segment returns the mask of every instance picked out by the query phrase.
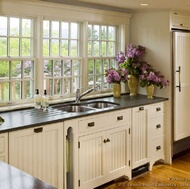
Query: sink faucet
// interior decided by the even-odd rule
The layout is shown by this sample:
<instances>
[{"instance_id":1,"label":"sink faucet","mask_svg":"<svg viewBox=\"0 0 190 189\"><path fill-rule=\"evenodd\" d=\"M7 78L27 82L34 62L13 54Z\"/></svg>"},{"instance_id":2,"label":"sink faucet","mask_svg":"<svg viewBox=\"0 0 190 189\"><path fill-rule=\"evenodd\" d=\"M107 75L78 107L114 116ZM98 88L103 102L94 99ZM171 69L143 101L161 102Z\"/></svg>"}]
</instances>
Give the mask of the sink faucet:
<instances>
[{"instance_id":1,"label":"sink faucet","mask_svg":"<svg viewBox=\"0 0 190 189\"><path fill-rule=\"evenodd\" d=\"M80 93L80 89L77 89L76 92L76 98L75 102L77 103L80 102L80 99L87 94L93 91L94 89L95 88L90 88L92 89L89 89L83 93L81 95Z\"/></svg>"}]
</instances>

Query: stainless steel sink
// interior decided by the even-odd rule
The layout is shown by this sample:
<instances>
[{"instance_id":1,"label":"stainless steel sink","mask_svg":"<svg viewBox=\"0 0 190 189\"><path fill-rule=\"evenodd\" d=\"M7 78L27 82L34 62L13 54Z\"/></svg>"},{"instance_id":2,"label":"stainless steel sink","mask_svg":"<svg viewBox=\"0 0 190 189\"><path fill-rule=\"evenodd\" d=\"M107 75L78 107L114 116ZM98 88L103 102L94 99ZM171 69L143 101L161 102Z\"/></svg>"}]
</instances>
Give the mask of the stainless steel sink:
<instances>
[{"instance_id":1,"label":"stainless steel sink","mask_svg":"<svg viewBox=\"0 0 190 189\"><path fill-rule=\"evenodd\" d=\"M83 104L68 104L70 105L65 105L59 106L61 105L56 106L52 106L53 109L57 109L62 111L65 112L86 112L92 110L94 110L94 108L82 105Z\"/></svg>"},{"instance_id":2,"label":"stainless steel sink","mask_svg":"<svg viewBox=\"0 0 190 189\"><path fill-rule=\"evenodd\" d=\"M120 105L112 102L102 101L96 101L94 102L84 102L80 103L64 104L65 105L61 104L51 106L51 108L59 110L66 113L68 112L69 113L75 112L76 113L82 112L86 112L94 110L101 109L114 108Z\"/></svg>"},{"instance_id":3,"label":"stainless steel sink","mask_svg":"<svg viewBox=\"0 0 190 189\"><path fill-rule=\"evenodd\" d=\"M89 102L87 106L90 107L99 109L110 108L114 108L120 105L115 103L104 101L97 101L95 102Z\"/></svg>"}]
</instances>

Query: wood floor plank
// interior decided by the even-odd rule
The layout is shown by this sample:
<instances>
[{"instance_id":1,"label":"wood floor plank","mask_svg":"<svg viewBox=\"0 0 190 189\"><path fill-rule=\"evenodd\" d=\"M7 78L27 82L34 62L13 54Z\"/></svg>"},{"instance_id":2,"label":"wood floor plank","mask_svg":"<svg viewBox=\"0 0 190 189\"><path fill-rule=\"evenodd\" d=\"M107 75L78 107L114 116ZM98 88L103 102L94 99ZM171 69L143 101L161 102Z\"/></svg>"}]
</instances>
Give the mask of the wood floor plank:
<instances>
[{"instance_id":1,"label":"wood floor plank","mask_svg":"<svg viewBox=\"0 0 190 189\"><path fill-rule=\"evenodd\" d=\"M175 160L174 160L172 165L165 164L161 164L159 163L153 166L153 170L149 172L143 174L135 178L134 178L130 181L122 180L122 179L116 182L106 185L107 186L98 187L98 189L139 189L143 188L154 189L189 189L190 187L190 153L188 154L183 156Z\"/></svg>"}]
</instances>

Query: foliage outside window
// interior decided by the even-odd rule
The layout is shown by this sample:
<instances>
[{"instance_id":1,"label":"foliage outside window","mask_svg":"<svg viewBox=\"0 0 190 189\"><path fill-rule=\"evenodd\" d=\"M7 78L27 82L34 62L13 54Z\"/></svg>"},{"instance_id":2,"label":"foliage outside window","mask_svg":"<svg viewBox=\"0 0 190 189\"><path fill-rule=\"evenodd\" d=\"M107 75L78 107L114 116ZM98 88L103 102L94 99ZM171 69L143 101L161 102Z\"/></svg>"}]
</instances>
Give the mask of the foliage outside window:
<instances>
[{"instance_id":1,"label":"foliage outside window","mask_svg":"<svg viewBox=\"0 0 190 189\"><path fill-rule=\"evenodd\" d=\"M112 87L111 86L111 85L106 82L105 75L105 70L112 67L116 67L115 55L117 42L116 39L117 39L116 35L117 27L115 26L99 25L95 25L89 24L88 27L88 76L89 80L88 84L89 88L93 87L97 90L106 90Z\"/></svg>"},{"instance_id":2,"label":"foliage outside window","mask_svg":"<svg viewBox=\"0 0 190 189\"><path fill-rule=\"evenodd\" d=\"M33 97L34 87L34 67L33 48L33 19L13 17L0 16L0 75L0 102L7 102L26 99Z\"/></svg>"},{"instance_id":3,"label":"foliage outside window","mask_svg":"<svg viewBox=\"0 0 190 189\"><path fill-rule=\"evenodd\" d=\"M80 27L79 23L71 22L54 21L48 20L43 20L43 45L44 67L44 89L46 89L49 94L53 96L58 95L58 96L67 94L69 95L75 92L77 88L79 88L81 84L81 58L79 55L79 45Z\"/></svg>"}]
</instances>

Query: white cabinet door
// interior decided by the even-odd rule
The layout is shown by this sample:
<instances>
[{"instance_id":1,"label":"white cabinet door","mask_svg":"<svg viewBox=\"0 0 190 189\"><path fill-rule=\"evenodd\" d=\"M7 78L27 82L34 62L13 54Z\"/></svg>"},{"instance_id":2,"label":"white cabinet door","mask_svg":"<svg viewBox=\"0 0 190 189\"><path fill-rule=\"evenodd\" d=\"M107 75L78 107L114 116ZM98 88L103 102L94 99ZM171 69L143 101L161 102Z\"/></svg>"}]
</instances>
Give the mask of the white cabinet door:
<instances>
[{"instance_id":1,"label":"white cabinet door","mask_svg":"<svg viewBox=\"0 0 190 189\"><path fill-rule=\"evenodd\" d=\"M39 127L26 129L10 132L9 137L9 163L14 166L52 185L60 189L64 188L63 187L63 129L63 123L56 123L52 124Z\"/></svg>"},{"instance_id":2,"label":"white cabinet door","mask_svg":"<svg viewBox=\"0 0 190 189\"><path fill-rule=\"evenodd\" d=\"M0 134L0 160L5 162L8 163L8 133L4 133Z\"/></svg>"},{"instance_id":3,"label":"white cabinet door","mask_svg":"<svg viewBox=\"0 0 190 189\"><path fill-rule=\"evenodd\" d=\"M175 75L174 82L174 103L173 101L174 106L173 110L174 116L174 140L176 141L184 138L190 136L190 129L189 125L190 121L189 109L190 105L190 100L189 96L190 92L190 63L189 65L190 60L190 56L189 52L190 46L190 34L188 33L176 32L174 34L174 77Z\"/></svg>"},{"instance_id":4,"label":"white cabinet door","mask_svg":"<svg viewBox=\"0 0 190 189\"><path fill-rule=\"evenodd\" d=\"M172 26L173 28L186 29L190 29L190 23L189 19L190 21L190 16L186 15L179 14L177 13L173 13L172 16L172 21L171 19Z\"/></svg>"},{"instance_id":5,"label":"white cabinet door","mask_svg":"<svg viewBox=\"0 0 190 189\"><path fill-rule=\"evenodd\" d=\"M125 175L130 177L130 151L129 140L130 140L128 127L119 127L118 128L100 132L80 137L79 140L80 145L79 152L79 172L80 188L85 189L93 188L100 185L122 176Z\"/></svg>"},{"instance_id":6,"label":"white cabinet door","mask_svg":"<svg viewBox=\"0 0 190 189\"><path fill-rule=\"evenodd\" d=\"M142 165L146 163L148 163L149 159L148 150L148 106L143 106L141 107L137 107L132 109L132 124L131 128L132 132L132 143L131 147L132 155L132 169L133 169Z\"/></svg>"}]
</instances>

